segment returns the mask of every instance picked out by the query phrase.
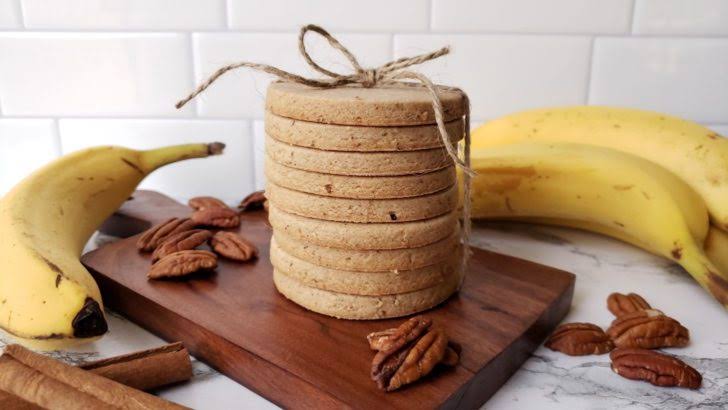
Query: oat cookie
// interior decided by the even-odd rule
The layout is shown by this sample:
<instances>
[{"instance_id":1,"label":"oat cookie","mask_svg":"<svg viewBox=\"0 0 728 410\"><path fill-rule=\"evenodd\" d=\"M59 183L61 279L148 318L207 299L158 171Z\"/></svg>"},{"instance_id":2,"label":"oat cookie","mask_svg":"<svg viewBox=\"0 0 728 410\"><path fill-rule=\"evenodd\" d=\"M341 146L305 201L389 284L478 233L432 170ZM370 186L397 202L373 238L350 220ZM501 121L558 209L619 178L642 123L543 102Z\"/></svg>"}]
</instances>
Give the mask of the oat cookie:
<instances>
[{"instance_id":1,"label":"oat cookie","mask_svg":"<svg viewBox=\"0 0 728 410\"><path fill-rule=\"evenodd\" d=\"M320 173L296 169L279 164L268 158L265 162L265 172L268 180L280 186L294 190L318 195L357 199L389 199L415 197L429 194L449 188L456 183L457 178L454 166L423 174L400 176L346 176Z\"/></svg>"},{"instance_id":2,"label":"oat cookie","mask_svg":"<svg viewBox=\"0 0 728 410\"><path fill-rule=\"evenodd\" d=\"M396 152L355 152L327 151L290 145L279 141L267 135L265 145L267 159L289 167L309 171L339 175L356 176L390 176L420 174L439 170L453 165L453 161L448 155L444 148L437 148L425 150Z\"/></svg>"},{"instance_id":3,"label":"oat cookie","mask_svg":"<svg viewBox=\"0 0 728 410\"><path fill-rule=\"evenodd\" d=\"M386 295L410 292L427 288L443 282L458 269L460 262L460 255L452 255L444 261L422 268L392 272L361 272L333 269L316 265L291 255L281 249L273 239L270 250L271 262L275 269L301 282L307 286L335 292L357 295Z\"/></svg>"},{"instance_id":4,"label":"oat cookie","mask_svg":"<svg viewBox=\"0 0 728 410\"><path fill-rule=\"evenodd\" d=\"M462 276L459 272L450 276L444 281L432 287L411 292L392 295L378 296L367 296L338 293L307 286L302 282L274 269L273 276L274 282L278 291L290 300L312 311L337 318L358 320L390 318L404 316L420 312L440 304L457 291Z\"/></svg>"},{"instance_id":5,"label":"oat cookie","mask_svg":"<svg viewBox=\"0 0 728 410\"><path fill-rule=\"evenodd\" d=\"M361 223L339 222L309 218L285 212L272 204L269 208L269 220L275 231L284 233L300 241L317 245L336 248L360 250L375 249L399 249L417 247L436 242L451 235L458 227L458 212L452 212L433 218L425 220L399 223Z\"/></svg>"},{"instance_id":6,"label":"oat cookie","mask_svg":"<svg viewBox=\"0 0 728 410\"><path fill-rule=\"evenodd\" d=\"M386 250L352 250L324 247L300 241L279 231L275 231L273 235L279 247L289 254L313 264L334 269L347 270L363 272L378 272L411 270L436 264L448 258L461 250L459 231L440 241L417 248Z\"/></svg>"},{"instance_id":7,"label":"oat cookie","mask_svg":"<svg viewBox=\"0 0 728 410\"><path fill-rule=\"evenodd\" d=\"M268 135L280 141L293 145L324 150L339 151L410 151L442 147L442 142L438 127L434 125L424 125L393 127L378 127L325 124L282 117L266 111L265 118L265 130ZM464 137L464 122L461 118L446 123L446 128L451 141L454 145Z\"/></svg>"},{"instance_id":8,"label":"oat cookie","mask_svg":"<svg viewBox=\"0 0 728 410\"><path fill-rule=\"evenodd\" d=\"M434 124L435 119L431 96L425 88L419 86L395 85L384 85L373 88L366 88L356 85L333 88L316 88L289 82L274 82L267 88L266 109L277 115L300 120L331 124L373 126L396 126ZM458 91L442 91L438 92L445 112L445 122L463 117L466 109L464 94Z\"/></svg>"},{"instance_id":9,"label":"oat cookie","mask_svg":"<svg viewBox=\"0 0 728 410\"><path fill-rule=\"evenodd\" d=\"M311 218L345 222L370 223L390 222L394 223L427 219L451 212L456 209L458 200L458 190L456 186L431 194L413 198L391 199L353 199L329 197L305 193L284 188L269 181L266 187L266 195L271 204L287 212Z\"/></svg>"}]
</instances>

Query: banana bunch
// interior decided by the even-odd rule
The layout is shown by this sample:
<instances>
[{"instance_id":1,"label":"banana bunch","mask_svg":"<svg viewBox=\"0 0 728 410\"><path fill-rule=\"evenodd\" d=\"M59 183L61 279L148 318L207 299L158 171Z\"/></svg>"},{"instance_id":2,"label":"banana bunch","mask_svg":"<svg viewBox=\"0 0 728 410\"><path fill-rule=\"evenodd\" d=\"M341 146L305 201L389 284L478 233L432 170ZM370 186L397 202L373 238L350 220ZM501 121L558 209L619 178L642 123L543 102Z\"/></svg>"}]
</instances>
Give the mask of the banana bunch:
<instances>
[{"instance_id":1,"label":"banana bunch","mask_svg":"<svg viewBox=\"0 0 728 410\"><path fill-rule=\"evenodd\" d=\"M203 157L221 153L224 145L220 143L179 145L144 151L108 146L92 148L66 155L38 170L22 181L0 200L0 327L26 344L38 345L37 341L55 341L54 347L74 340L101 336L107 329L101 297L95 281L79 261L84 246L99 225L126 201L144 177L161 166L189 158Z\"/></svg>"},{"instance_id":2,"label":"banana bunch","mask_svg":"<svg viewBox=\"0 0 728 410\"><path fill-rule=\"evenodd\" d=\"M474 131L472 138L472 165L478 174L473 181L473 218L515 220L578 228L614 237L675 261L693 276L697 282L722 304L728 307L728 233L723 231L728 229L728 141L706 128L691 122L653 112L622 108L584 106L536 110L513 114L487 123Z\"/></svg>"}]
</instances>

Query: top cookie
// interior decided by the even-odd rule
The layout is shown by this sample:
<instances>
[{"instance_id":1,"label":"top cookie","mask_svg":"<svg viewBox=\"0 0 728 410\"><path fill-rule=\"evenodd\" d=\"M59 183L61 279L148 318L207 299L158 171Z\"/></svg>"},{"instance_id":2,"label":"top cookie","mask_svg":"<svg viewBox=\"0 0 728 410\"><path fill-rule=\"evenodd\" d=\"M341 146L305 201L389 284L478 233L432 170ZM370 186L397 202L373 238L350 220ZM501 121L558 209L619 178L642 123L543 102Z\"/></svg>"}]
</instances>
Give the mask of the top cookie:
<instances>
[{"instance_id":1,"label":"top cookie","mask_svg":"<svg viewBox=\"0 0 728 410\"><path fill-rule=\"evenodd\" d=\"M400 126L432 124L436 122L431 97L426 89L422 87L399 85L389 85L372 88L364 88L360 86L347 86L338 88L322 89L289 82L276 82L267 87L266 108L276 115L299 120L330 124L370 126ZM446 121L463 117L466 108L463 93L456 91L440 91L439 95L442 102Z\"/></svg>"}]
</instances>

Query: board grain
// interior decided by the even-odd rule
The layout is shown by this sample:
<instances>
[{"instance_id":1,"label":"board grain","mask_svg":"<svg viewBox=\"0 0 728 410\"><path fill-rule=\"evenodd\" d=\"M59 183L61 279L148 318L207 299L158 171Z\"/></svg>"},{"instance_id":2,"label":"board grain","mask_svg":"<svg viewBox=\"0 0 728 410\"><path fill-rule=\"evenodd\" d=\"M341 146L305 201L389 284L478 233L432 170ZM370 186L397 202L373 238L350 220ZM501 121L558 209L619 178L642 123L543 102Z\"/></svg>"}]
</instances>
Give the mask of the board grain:
<instances>
[{"instance_id":1,"label":"board grain","mask_svg":"<svg viewBox=\"0 0 728 410\"><path fill-rule=\"evenodd\" d=\"M113 242L83 256L82 261L91 271L99 284L106 305L166 340L183 342L193 355L276 404L289 408L426 408L467 409L479 407L511 376L569 310L575 279L572 274L516 258L473 248L474 253L462 290L445 303L424 313L463 346L461 363L453 369L441 369L417 383L393 393L382 393L368 376L372 355L364 338L368 333L398 325L403 319L368 321L338 320L308 311L282 297L274 288L268 250L271 231L265 210L242 214L241 234L259 246L260 256L254 263L240 264L221 260L215 273L198 275L186 280L148 281L145 274L150 265L150 255L137 253L134 237ZM105 233L125 236L137 233L153 224L173 216L189 216L190 209L161 194L149 191L138 191L100 230Z\"/></svg>"}]
</instances>

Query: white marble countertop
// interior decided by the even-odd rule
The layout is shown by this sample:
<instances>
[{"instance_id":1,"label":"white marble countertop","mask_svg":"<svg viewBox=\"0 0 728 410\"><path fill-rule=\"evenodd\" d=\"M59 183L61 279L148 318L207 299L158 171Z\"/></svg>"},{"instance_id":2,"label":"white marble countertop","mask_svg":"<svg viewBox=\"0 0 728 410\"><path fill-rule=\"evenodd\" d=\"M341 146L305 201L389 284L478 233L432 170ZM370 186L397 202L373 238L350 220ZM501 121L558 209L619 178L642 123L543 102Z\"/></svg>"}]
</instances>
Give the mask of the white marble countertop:
<instances>
[{"instance_id":1,"label":"white marble countertop","mask_svg":"<svg viewBox=\"0 0 728 410\"><path fill-rule=\"evenodd\" d=\"M728 409L728 313L696 284L689 275L670 262L608 238L572 230L515 224L477 224L473 244L478 247L516 256L572 272L578 277L571 310L565 321L587 321L606 327L613 318L606 308L606 297L611 291L636 292L644 296L652 305L677 319L691 331L691 344L683 349L667 349L668 353L676 355L703 374L703 387L696 391L672 388L658 388L646 383L625 380L610 371L608 356L571 357L540 347L523 366L483 407L490 409L604 409L609 408L636 409ZM159 396L196 409L259 409L276 408L273 404L200 362L194 362L194 377L190 382L159 391ZM110 332L99 341L67 352L52 354L56 357L74 363L117 355L161 345L163 341L113 312L109 312ZM8 341L0 337L0 345Z\"/></svg>"}]
</instances>

